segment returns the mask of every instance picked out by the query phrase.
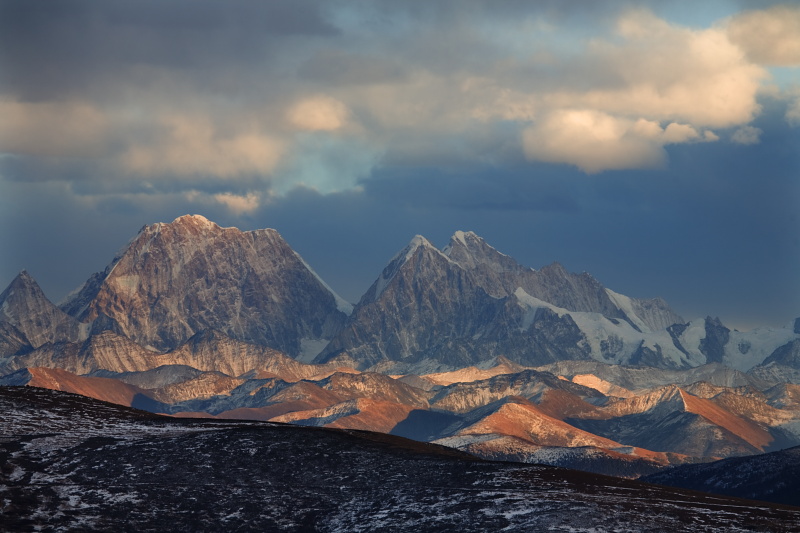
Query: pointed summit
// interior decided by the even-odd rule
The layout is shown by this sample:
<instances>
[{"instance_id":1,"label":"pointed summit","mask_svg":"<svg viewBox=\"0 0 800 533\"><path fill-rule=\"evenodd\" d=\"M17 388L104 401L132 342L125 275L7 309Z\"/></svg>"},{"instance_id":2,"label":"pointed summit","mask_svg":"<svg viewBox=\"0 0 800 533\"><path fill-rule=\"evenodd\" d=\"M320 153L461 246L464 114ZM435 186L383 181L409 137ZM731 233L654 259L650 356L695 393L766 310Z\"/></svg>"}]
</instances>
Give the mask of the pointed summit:
<instances>
[{"instance_id":1,"label":"pointed summit","mask_svg":"<svg viewBox=\"0 0 800 533\"><path fill-rule=\"evenodd\" d=\"M91 322L93 331L111 330L123 334L143 346L162 351L172 350L201 330L215 329L234 339L277 349L294 356L299 355L303 341L320 342L330 338L346 319L346 305L310 268L274 229L241 232L238 228L223 228L199 215L185 215L168 224L160 223L145 227L118 255L101 276L92 277L80 293L64 304L82 321Z\"/></svg>"},{"instance_id":2,"label":"pointed summit","mask_svg":"<svg viewBox=\"0 0 800 533\"><path fill-rule=\"evenodd\" d=\"M438 251L424 236L417 234L411 240L407 246L400 252L395 256L395 259L402 257L407 260L414 252L421 247L425 248L429 248Z\"/></svg>"},{"instance_id":3,"label":"pointed summit","mask_svg":"<svg viewBox=\"0 0 800 533\"><path fill-rule=\"evenodd\" d=\"M456 231L443 251L450 259L471 272L479 278L479 283L491 294L496 297L503 297L514 292L519 283L512 280L532 270L521 265L514 259L498 251L487 243L484 239L473 232Z\"/></svg>"},{"instance_id":4,"label":"pointed summit","mask_svg":"<svg viewBox=\"0 0 800 533\"><path fill-rule=\"evenodd\" d=\"M10 324L25 336L31 346L37 347L47 342L78 340L80 336L78 323L50 302L38 284L27 271L22 270L0 295L0 320Z\"/></svg>"},{"instance_id":5,"label":"pointed summit","mask_svg":"<svg viewBox=\"0 0 800 533\"><path fill-rule=\"evenodd\" d=\"M395 255L384 269L379 277L368 290L362 298L362 301L374 301L378 299L386 288L392 281L404 265L417 255L418 250L422 250L437 255L441 256L446 259L440 251L436 248L423 236L418 234L413 237L407 246Z\"/></svg>"},{"instance_id":6,"label":"pointed summit","mask_svg":"<svg viewBox=\"0 0 800 533\"><path fill-rule=\"evenodd\" d=\"M601 284L588 274L572 274L557 262L539 271L521 265L514 259L496 250L474 232L456 231L443 251L436 249L423 237L417 236L392 259L355 308L344 328L318 356L315 362L325 362L345 352L364 369L374 366L380 370L401 373L447 369L483 363L499 355L510 355L517 364L538 365L558 360L613 356L629 357L634 344L593 342L597 333L588 324L601 323L613 329L622 322L645 325L641 319L630 320L626 314L638 308L635 301L625 300L623 305L615 303ZM663 322L667 316L655 305L649 305L648 323ZM588 330L584 332L570 313L592 313L591 319L578 319ZM527 297L523 302L520 293Z\"/></svg>"}]
</instances>

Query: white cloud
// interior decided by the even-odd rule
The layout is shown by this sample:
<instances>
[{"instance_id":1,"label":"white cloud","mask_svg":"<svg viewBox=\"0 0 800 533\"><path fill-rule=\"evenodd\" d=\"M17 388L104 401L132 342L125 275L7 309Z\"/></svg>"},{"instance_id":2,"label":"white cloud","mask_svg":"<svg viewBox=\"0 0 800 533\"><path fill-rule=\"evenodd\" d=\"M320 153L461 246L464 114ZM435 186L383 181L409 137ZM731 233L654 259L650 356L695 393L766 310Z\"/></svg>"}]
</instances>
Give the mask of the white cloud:
<instances>
[{"instance_id":1,"label":"white cloud","mask_svg":"<svg viewBox=\"0 0 800 533\"><path fill-rule=\"evenodd\" d=\"M666 128L664 131L663 138L664 144L672 144L683 143L692 140L698 139L700 136L696 130L691 126L683 124L671 123Z\"/></svg>"},{"instance_id":2,"label":"white cloud","mask_svg":"<svg viewBox=\"0 0 800 533\"><path fill-rule=\"evenodd\" d=\"M671 123L664 129L656 122L643 119L633 120L622 117L617 117L595 110L559 110L549 114L542 120L525 130L523 134L523 147L528 158L547 162L572 164L588 173L597 173L605 170L643 168L658 168L666 162L666 156L662 146L699 140L714 140L701 134L690 125Z\"/></svg>"},{"instance_id":3,"label":"white cloud","mask_svg":"<svg viewBox=\"0 0 800 533\"><path fill-rule=\"evenodd\" d=\"M736 128L747 124L761 111L755 98L766 70L752 62L731 39L731 25L700 30L671 24L643 10L625 12L608 31L613 14L592 26L595 36L587 41L587 28L558 17L550 19L536 8L525 8L512 18L501 15L490 23L472 13L460 14L449 25L430 19L415 21L413 40L399 27L392 39L360 24L315 41L276 40L286 70L228 69L193 72L151 64L124 71L113 85L98 84L94 104L0 104L0 152L81 156L108 175L133 175L168 190L187 188L192 178L202 176L209 190L252 190L252 177L281 194L300 184L325 193L353 188L379 164L464 166L481 160L501 164L518 156L520 130L525 154L530 158L576 165L591 173L613 168L649 168L666 163L665 145L719 139L709 128ZM324 62L306 70L308 57L332 58L349 69L331 68ZM364 62L363 43L371 43L369 68L351 70ZM800 107L791 107L785 118L800 124ZM219 202L237 201L240 209L250 205L232 194ZM229 189L218 181L236 182Z\"/></svg>"},{"instance_id":4,"label":"white cloud","mask_svg":"<svg viewBox=\"0 0 800 533\"><path fill-rule=\"evenodd\" d=\"M734 143L745 145L759 144L760 140L760 136L763 132L761 129L750 126L743 126L739 128L732 134L731 139Z\"/></svg>"},{"instance_id":5,"label":"white cloud","mask_svg":"<svg viewBox=\"0 0 800 533\"><path fill-rule=\"evenodd\" d=\"M633 125L630 121L620 120L600 112L588 110L561 111L550 114L546 119L527 129L523 135L523 143L526 155L530 158L548 162L574 164L589 174L608 169L617 169L659 166L665 157L659 147L647 140L647 135L628 135Z\"/></svg>"},{"instance_id":6,"label":"white cloud","mask_svg":"<svg viewBox=\"0 0 800 533\"><path fill-rule=\"evenodd\" d=\"M742 12L732 17L727 24L727 32L731 41L741 47L753 61L763 64L786 66L800 66L800 6L786 4L773 6L764 10Z\"/></svg>"},{"instance_id":7,"label":"white cloud","mask_svg":"<svg viewBox=\"0 0 800 533\"><path fill-rule=\"evenodd\" d=\"M586 76L595 76L599 81L584 91L562 90L543 96L553 107L582 107L619 115L646 117L651 120L685 122L697 127L727 127L748 122L760 111L756 97L761 80L767 76L765 69L746 61L738 47L729 41L725 33L718 29L695 30L672 25L645 11L634 11L619 19L618 32L621 41L596 40L591 43L586 60L594 69ZM602 83L604 77L613 81Z\"/></svg>"},{"instance_id":8,"label":"white cloud","mask_svg":"<svg viewBox=\"0 0 800 533\"><path fill-rule=\"evenodd\" d=\"M230 193L218 193L213 196L216 201L226 206L232 213L239 215L255 211L260 205L259 196L252 192L245 195L238 195Z\"/></svg>"},{"instance_id":9,"label":"white cloud","mask_svg":"<svg viewBox=\"0 0 800 533\"><path fill-rule=\"evenodd\" d=\"M176 115L164 116L160 121L160 135L148 142L139 141L129 145L120 158L124 168L133 173L143 175L164 175L190 176L201 175L229 178L244 174L268 174L276 167L285 150L285 144L276 138L252 129L235 132L229 135L219 132L210 118L200 115Z\"/></svg>"}]
</instances>

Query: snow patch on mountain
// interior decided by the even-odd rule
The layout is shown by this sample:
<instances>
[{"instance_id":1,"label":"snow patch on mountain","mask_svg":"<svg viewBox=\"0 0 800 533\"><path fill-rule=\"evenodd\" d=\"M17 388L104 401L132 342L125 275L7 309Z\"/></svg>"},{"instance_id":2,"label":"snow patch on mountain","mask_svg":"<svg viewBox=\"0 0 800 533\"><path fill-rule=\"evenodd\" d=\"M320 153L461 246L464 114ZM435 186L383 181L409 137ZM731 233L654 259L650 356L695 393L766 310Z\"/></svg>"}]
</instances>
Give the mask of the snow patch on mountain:
<instances>
[{"instance_id":1,"label":"snow patch on mountain","mask_svg":"<svg viewBox=\"0 0 800 533\"><path fill-rule=\"evenodd\" d=\"M617 293L609 289L605 289L605 291L615 305L620 308L631 321L643 332L649 332L651 328L638 316L634 308L633 300L630 297Z\"/></svg>"},{"instance_id":2,"label":"snow patch on mountain","mask_svg":"<svg viewBox=\"0 0 800 533\"><path fill-rule=\"evenodd\" d=\"M743 371L747 371L762 362L779 347L784 345L796 338L800 338L800 335L794 333L793 329L789 327L780 328L762 327L746 332L734 330L730 332L730 339L725 348L725 363L733 368Z\"/></svg>"},{"instance_id":3,"label":"snow patch on mountain","mask_svg":"<svg viewBox=\"0 0 800 533\"><path fill-rule=\"evenodd\" d=\"M520 304L528 309L520 326L524 330L530 327L536 317L537 310L543 308L551 310L560 317L570 316L584 336L584 340L590 348L593 357L600 362L618 364L629 364L632 356L643 347L661 353L662 358L676 368L702 365L705 360L698 350L688 356L675 347L667 330L651 331L645 326L644 331L638 331L629 323L623 320L610 319L599 313L581 312L572 312L543 301L530 295L519 287L514 294ZM694 345L699 345L699 339Z\"/></svg>"}]
</instances>

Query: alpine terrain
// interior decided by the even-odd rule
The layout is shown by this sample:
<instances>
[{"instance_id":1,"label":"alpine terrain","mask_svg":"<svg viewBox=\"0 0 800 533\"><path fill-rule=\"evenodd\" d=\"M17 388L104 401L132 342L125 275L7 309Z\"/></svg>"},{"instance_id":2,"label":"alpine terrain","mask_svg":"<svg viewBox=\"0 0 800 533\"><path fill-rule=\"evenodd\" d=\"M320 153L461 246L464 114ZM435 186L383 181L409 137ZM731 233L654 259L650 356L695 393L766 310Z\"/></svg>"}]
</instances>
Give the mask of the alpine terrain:
<instances>
[{"instance_id":1,"label":"alpine terrain","mask_svg":"<svg viewBox=\"0 0 800 533\"><path fill-rule=\"evenodd\" d=\"M586 500L586 512L608 512L617 501L620 522L643 504L622 495L665 490L550 468L490 463L487 459L557 466L626 478L641 477L682 487L799 505L786 491L760 489L752 472L782 481L800 443L800 318L783 327L738 331L711 317L683 319L663 299L628 297L605 287L588 273L573 274L557 263L534 270L499 252L474 233L457 231L441 251L420 235L398 252L355 305L342 300L273 229L247 231L219 226L196 214L144 227L108 264L58 305L51 303L29 273L22 271L0 295L0 392L12 417L0 420L4 451L0 489L14 495L0 511L27 529L43 516L65 528L106 527L87 518L127 509L143 524L154 524L155 493L148 482L183 484L191 469L179 460L191 448L192 469L210 468L225 490L241 490L261 473L294 467L280 485L259 481L237 512L230 499L211 512L219 527L232 527L257 512L266 524L326 524L323 530L349 530L364 513L379 513L392 528L400 518L430 530L434 520L419 510L425 502L442 501L436 528L458 527L457 509L494 528L549 524L541 509L561 509L565 498L553 496L559 483ZM723 506L739 506L776 522L751 522L752 530L785 530L795 515L773 515L775 507L725 503L684 515L679 529L695 525L713 507L724 524ZM398 474L403 468L421 472L431 464L453 478L440 486L431 477L414 491ZM355 463L366 456L374 466L387 460L381 499L363 500L377 484ZM251 506L278 489L297 514ZM208 497L185 485L165 515ZM48 392L41 388L74 393L119 407ZM683 510L684 492L665 497ZM719 484L714 464L720 460L727 477ZM590 527L579 512L572 527ZM294 426L337 429L342 431L303 430ZM135 485L117 486L123 474ZM322 496L336 504L320 509ZM601 504L598 494L614 494ZM249 482L234 483L245 472Z\"/></svg>"}]
</instances>

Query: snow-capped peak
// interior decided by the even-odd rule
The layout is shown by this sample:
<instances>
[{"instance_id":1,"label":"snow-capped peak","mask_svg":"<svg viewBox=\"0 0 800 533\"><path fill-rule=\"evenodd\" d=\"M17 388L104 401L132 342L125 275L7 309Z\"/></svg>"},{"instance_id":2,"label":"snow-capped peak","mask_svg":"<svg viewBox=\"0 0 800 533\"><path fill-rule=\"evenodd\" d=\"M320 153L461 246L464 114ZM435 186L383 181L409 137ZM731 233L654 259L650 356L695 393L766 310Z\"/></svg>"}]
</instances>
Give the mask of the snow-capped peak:
<instances>
[{"instance_id":1,"label":"snow-capped peak","mask_svg":"<svg viewBox=\"0 0 800 533\"><path fill-rule=\"evenodd\" d=\"M418 234L413 237L408 245L405 249L407 253L412 253L418 248L422 246L429 247L433 248L433 245L423 236Z\"/></svg>"},{"instance_id":2,"label":"snow-capped peak","mask_svg":"<svg viewBox=\"0 0 800 533\"><path fill-rule=\"evenodd\" d=\"M455 244L459 244L465 248L469 248L469 244L468 241L486 243L483 239L475 233L471 231L456 230L451 237L449 243L442 251L444 254L449 256L449 254Z\"/></svg>"},{"instance_id":3,"label":"snow-capped peak","mask_svg":"<svg viewBox=\"0 0 800 533\"><path fill-rule=\"evenodd\" d=\"M466 246L467 244L467 238L474 239L480 239L477 234L471 231L464 232L458 229L452 236L451 240L456 240L460 242Z\"/></svg>"}]
</instances>

